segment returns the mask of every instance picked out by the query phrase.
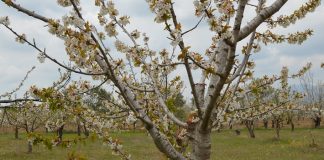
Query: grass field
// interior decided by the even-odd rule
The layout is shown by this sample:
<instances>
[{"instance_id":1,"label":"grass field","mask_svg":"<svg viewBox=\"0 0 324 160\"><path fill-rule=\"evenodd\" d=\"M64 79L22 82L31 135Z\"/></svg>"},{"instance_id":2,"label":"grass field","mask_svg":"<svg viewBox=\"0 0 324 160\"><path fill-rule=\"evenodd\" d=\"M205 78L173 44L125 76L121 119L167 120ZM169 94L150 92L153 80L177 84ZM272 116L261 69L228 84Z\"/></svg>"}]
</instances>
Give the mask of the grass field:
<instances>
[{"instance_id":1,"label":"grass field","mask_svg":"<svg viewBox=\"0 0 324 160\"><path fill-rule=\"evenodd\" d=\"M274 135L274 131L270 129L266 130L256 130L256 139L250 139L247 134L247 131L243 130L239 136L237 136L231 131L223 131L219 133L213 133L212 138L212 160L324 160L324 129L298 129L293 132L287 129L281 130L281 140L277 141L273 139ZM32 154L26 154L27 144L24 133L20 135L20 139L15 140L13 134L4 133L0 134L0 160L62 160L67 159L69 153L75 152L90 160L116 160L121 158L111 154L111 151L108 146L104 146L100 141L88 139L85 143L80 143L69 148L56 147L51 150L46 149L43 145L34 146ZM150 138L143 132L124 132L122 133L113 133L116 135L122 140L125 150L132 155L132 159L139 160L161 160L166 159L155 147ZM313 136L318 146L314 147L310 147ZM63 136L67 138L75 136L74 134L67 133Z\"/></svg>"}]
</instances>

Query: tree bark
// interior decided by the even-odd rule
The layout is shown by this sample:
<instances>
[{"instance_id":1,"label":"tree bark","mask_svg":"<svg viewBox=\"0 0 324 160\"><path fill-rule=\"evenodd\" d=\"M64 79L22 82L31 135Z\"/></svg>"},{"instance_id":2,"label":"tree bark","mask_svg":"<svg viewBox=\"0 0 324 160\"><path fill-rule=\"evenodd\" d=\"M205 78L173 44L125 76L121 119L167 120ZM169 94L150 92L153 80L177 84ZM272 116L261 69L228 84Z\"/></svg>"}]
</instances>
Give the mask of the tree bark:
<instances>
[{"instance_id":1,"label":"tree bark","mask_svg":"<svg viewBox=\"0 0 324 160\"><path fill-rule=\"evenodd\" d=\"M320 128L321 119L322 118L317 116L313 119L314 123L314 128Z\"/></svg>"},{"instance_id":2,"label":"tree bark","mask_svg":"<svg viewBox=\"0 0 324 160\"><path fill-rule=\"evenodd\" d=\"M63 137L63 133L64 125L62 125L62 126L58 128L57 132L59 143L62 141Z\"/></svg>"},{"instance_id":3,"label":"tree bark","mask_svg":"<svg viewBox=\"0 0 324 160\"><path fill-rule=\"evenodd\" d=\"M77 135L80 136L81 136L81 126L78 122L77 127Z\"/></svg>"},{"instance_id":4,"label":"tree bark","mask_svg":"<svg viewBox=\"0 0 324 160\"><path fill-rule=\"evenodd\" d=\"M236 129L235 132L235 133L237 136L240 135L241 131L240 133L240 130Z\"/></svg>"},{"instance_id":5,"label":"tree bark","mask_svg":"<svg viewBox=\"0 0 324 160\"><path fill-rule=\"evenodd\" d=\"M295 127L293 120L293 118L292 117L288 117L288 125L289 123L291 127L291 131L294 131Z\"/></svg>"},{"instance_id":6,"label":"tree bark","mask_svg":"<svg viewBox=\"0 0 324 160\"><path fill-rule=\"evenodd\" d=\"M263 124L265 129L268 129L268 120L263 120Z\"/></svg>"},{"instance_id":7,"label":"tree bark","mask_svg":"<svg viewBox=\"0 0 324 160\"><path fill-rule=\"evenodd\" d=\"M83 127L84 129L84 135L87 137L89 137L89 133L88 128L87 130L85 123Z\"/></svg>"},{"instance_id":8,"label":"tree bark","mask_svg":"<svg viewBox=\"0 0 324 160\"><path fill-rule=\"evenodd\" d=\"M279 140L280 138L280 133L281 125L280 121L281 123L280 119L275 119L274 122L274 124L276 136L276 138L275 136L276 140Z\"/></svg>"},{"instance_id":9,"label":"tree bark","mask_svg":"<svg viewBox=\"0 0 324 160\"><path fill-rule=\"evenodd\" d=\"M255 138L254 127L254 121L252 120L247 120L246 119L245 124L249 132L250 139L251 138Z\"/></svg>"},{"instance_id":10,"label":"tree bark","mask_svg":"<svg viewBox=\"0 0 324 160\"><path fill-rule=\"evenodd\" d=\"M27 146L27 153L32 153L32 152L33 148L32 150L33 145L31 141L28 141Z\"/></svg>"},{"instance_id":11,"label":"tree bark","mask_svg":"<svg viewBox=\"0 0 324 160\"><path fill-rule=\"evenodd\" d=\"M211 135L211 130L206 131L208 132L202 132L199 128L201 127L197 127L195 131L195 134L193 142L192 151L193 155L192 159L195 160L208 160L210 159L211 151L211 140L210 133Z\"/></svg>"},{"instance_id":12,"label":"tree bark","mask_svg":"<svg viewBox=\"0 0 324 160\"><path fill-rule=\"evenodd\" d=\"M159 132L158 129L153 126L145 125L145 126L153 140L157 148L163 153L167 155L167 157L168 157L173 160L186 160L186 159L180 152L176 151L172 145L167 139L164 135Z\"/></svg>"},{"instance_id":13,"label":"tree bark","mask_svg":"<svg viewBox=\"0 0 324 160\"><path fill-rule=\"evenodd\" d=\"M133 131L137 130L136 129L136 120L133 124Z\"/></svg>"},{"instance_id":14,"label":"tree bark","mask_svg":"<svg viewBox=\"0 0 324 160\"><path fill-rule=\"evenodd\" d=\"M19 139L19 130L18 126L15 126L15 139Z\"/></svg>"}]
</instances>

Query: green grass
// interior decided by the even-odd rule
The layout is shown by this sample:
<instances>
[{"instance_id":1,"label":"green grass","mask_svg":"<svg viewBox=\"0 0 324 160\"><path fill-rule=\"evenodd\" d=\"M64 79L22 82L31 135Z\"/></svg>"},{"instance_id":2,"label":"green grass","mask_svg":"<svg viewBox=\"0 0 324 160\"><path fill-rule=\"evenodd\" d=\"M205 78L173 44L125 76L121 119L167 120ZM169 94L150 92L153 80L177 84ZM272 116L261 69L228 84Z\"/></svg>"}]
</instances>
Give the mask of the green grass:
<instances>
[{"instance_id":1,"label":"green grass","mask_svg":"<svg viewBox=\"0 0 324 160\"><path fill-rule=\"evenodd\" d=\"M256 130L256 139L252 139L248 137L247 132L243 132L240 136L234 136L234 134L228 131L222 133L216 134L213 136L212 159L219 160L324 160L324 129L315 130L297 129L294 133L287 129L281 131L281 140L274 140L274 131L269 129L270 130ZM312 138L311 133L315 137L316 143L319 145L316 147L310 147L311 142Z\"/></svg>"},{"instance_id":2,"label":"green grass","mask_svg":"<svg viewBox=\"0 0 324 160\"><path fill-rule=\"evenodd\" d=\"M270 129L266 130L256 130L256 139L250 139L247 134L247 131L243 130L240 136L236 136L232 131L223 131L220 133L213 133L212 140L212 160L324 160L324 129L308 130L310 129L297 129L294 133L287 129L281 131L281 140L278 141L273 139L274 135L274 131ZM51 151L40 145L34 146L32 154L26 154L27 146L26 138L24 134L20 134L20 139L16 140L13 138L13 134L4 133L0 135L0 159L7 160L56 160L67 159L68 153L74 152L90 160L99 160L106 159L111 160L120 159L119 156L112 155L109 147L103 145L99 140L87 140L83 143L80 143L69 148L54 147ZM132 155L132 159L139 160L162 160L166 159L155 147L150 137L143 132L122 132L112 134L120 138L126 151ZM318 145L317 147L310 147L312 137L310 132L312 133ZM71 138L76 136L71 133L64 134L64 138Z\"/></svg>"}]
</instances>

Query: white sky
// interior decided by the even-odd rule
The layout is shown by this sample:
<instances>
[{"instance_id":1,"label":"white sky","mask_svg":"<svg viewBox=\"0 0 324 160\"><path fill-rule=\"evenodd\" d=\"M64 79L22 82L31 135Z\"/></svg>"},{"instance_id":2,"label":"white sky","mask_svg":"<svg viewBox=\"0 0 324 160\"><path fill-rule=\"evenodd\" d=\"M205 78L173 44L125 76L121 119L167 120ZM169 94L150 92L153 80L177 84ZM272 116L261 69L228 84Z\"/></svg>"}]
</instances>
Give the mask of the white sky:
<instances>
[{"instance_id":1,"label":"white sky","mask_svg":"<svg viewBox=\"0 0 324 160\"><path fill-rule=\"evenodd\" d=\"M313 71L316 80L324 80L324 70L320 68L320 63L324 61L324 21L322 20L324 15L324 8L322 4L314 13L309 14L302 21L298 21L295 25L288 28L280 28L276 30L281 33L287 33L301 31L310 28L314 29L314 35L302 45L293 45L285 44L263 46L261 51L251 57L256 63L255 76L278 74L283 66L288 66L291 72L296 71L308 62L313 62ZM35 72L33 71L22 90L26 90L32 83L42 87L50 85L58 78L57 66L48 60L41 64L37 61L37 51L26 45L17 44L14 40L15 36L2 26L0 26L0 94L14 89L32 66L36 66ZM11 21L11 26L20 33L26 33L28 38L35 38L38 45L42 48L46 48L48 54L60 61L69 62L64 52L63 42L47 33L47 29L44 23L17 12L12 8L7 7L4 3L0 2L0 16L9 16ZM154 15L151 13L145 0L115 0L116 5L120 10L121 15L128 14L131 18L131 24L128 28L132 30L136 28L140 31L145 31L150 38L150 47L158 50L164 48L170 49L169 42L166 31L163 31L163 25L154 23ZM40 0L16 0L16 2L48 17L58 18L68 13L68 9L60 7L56 5L56 0L38 1ZM192 46L193 50L203 52L210 43L211 32L209 32L207 24L203 23L198 29L184 37L186 43ZM194 13L192 0L175 0L175 7L178 18L185 30L195 25L198 19L193 16ZM97 23L96 18L97 9L93 5L94 1L81 0L84 16L92 22ZM283 8L280 13L275 15L287 14L296 9L307 0L290 0ZM244 26L251 15L252 11L245 15ZM200 80L200 74L194 75L196 81ZM251 4L256 0L250 0ZM238 47L237 51L242 50ZM267 0L271 2L274 0Z\"/></svg>"}]
</instances>

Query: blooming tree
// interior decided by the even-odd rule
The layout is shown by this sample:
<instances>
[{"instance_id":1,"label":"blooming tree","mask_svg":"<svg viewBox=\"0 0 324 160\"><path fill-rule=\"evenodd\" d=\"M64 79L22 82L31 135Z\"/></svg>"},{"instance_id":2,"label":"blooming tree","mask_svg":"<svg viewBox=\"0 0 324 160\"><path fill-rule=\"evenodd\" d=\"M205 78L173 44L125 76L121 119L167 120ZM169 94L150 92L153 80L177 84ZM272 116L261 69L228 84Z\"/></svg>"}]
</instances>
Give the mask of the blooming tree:
<instances>
[{"instance_id":1,"label":"blooming tree","mask_svg":"<svg viewBox=\"0 0 324 160\"><path fill-rule=\"evenodd\" d=\"M300 80L300 84L305 95L303 102L304 107L303 109L307 114L313 120L315 129L320 127L321 120L323 116L324 108L324 102L323 104L324 98L324 84L322 81L314 82L313 74L309 71L308 73L301 77Z\"/></svg>"},{"instance_id":2,"label":"blooming tree","mask_svg":"<svg viewBox=\"0 0 324 160\"><path fill-rule=\"evenodd\" d=\"M288 75L288 68L283 66L280 76L274 76L270 79L267 75L262 78L254 79L248 81L247 80L248 84L242 84L243 89L237 90L237 94L234 100L228 104L232 105L228 108L227 113L229 116L231 124L239 122L239 123L243 122L247 128L249 132L250 138L255 138L254 127L254 123L258 120L272 119L272 121L276 122L276 134L279 140L279 133L283 117L287 115L292 117L292 111L297 109L296 103L297 103L299 99L303 98L302 94L296 91L292 91L288 85L288 78L295 78L303 76L310 68L310 63L309 63L295 74ZM274 88L275 83L280 80L280 88Z\"/></svg>"},{"instance_id":3,"label":"blooming tree","mask_svg":"<svg viewBox=\"0 0 324 160\"><path fill-rule=\"evenodd\" d=\"M252 78L254 62L250 60L251 53L260 51L260 44L279 43L301 44L312 34L312 30L308 29L304 31L282 35L277 34L272 31L279 26L286 27L305 17L307 13L314 11L320 5L320 0L309 0L290 15L273 16L286 4L288 0L272 0L268 2L264 0L255 1L241 0L194 0L186 3L193 3L195 8L194 15L200 18L196 26L188 30L184 30L182 24L178 19L173 0L146 0L148 7L155 16L154 21L165 27L172 50L164 49L155 51L150 48L150 39L147 34L138 30L129 30L130 16L120 13L112 1L94 0L94 5L100 10L97 14L99 26L95 26L83 17L81 1L77 0L57 0L59 6L71 8L71 12L60 19L55 19L42 15L23 7L11 0L1 0L6 4L20 12L46 23L49 32L64 41L66 53L73 65L67 66L48 55L46 50L39 47L35 40L31 41L25 34L18 33L10 26L9 17L2 17L0 21L2 25L17 36L16 42L25 43L39 51L38 59L42 64L46 58L71 72L90 76L97 81L101 81L101 85L111 86L110 90L114 98L105 100L109 113L104 112L106 115L82 107L79 117L84 119L94 131L105 139L117 153L122 154L125 159L131 158L121 151L121 146L118 140L114 140L106 136L108 131L119 125L104 118L112 114L127 112L127 121L131 122L137 119L141 121L159 150L171 159L189 159L201 160L210 159L211 149L211 132L213 128L219 128L221 124L228 121L228 110L233 110L236 120L247 114L232 107L231 102L236 101L238 91L244 90L239 84ZM59 91L52 87L42 89L32 85L30 92L35 98L39 98L52 109L62 106L74 114L82 105L82 93L93 87L89 82L83 80L65 86L65 92ZM195 107L184 122L173 114L167 102L184 90L183 80L188 80ZM190 45L186 44L184 36L197 28L202 22L207 22L212 36L212 42L203 54L191 49ZM179 66L184 66L186 77L172 76ZM255 14L251 19L247 19L242 16L249 10L255 10ZM248 44L239 49L237 44L246 38L250 38ZM269 107L261 111L253 113L252 116L257 116L264 112L272 112L273 108ZM183 150L185 144L178 141L187 141L191 145L192 151ZM265 83L275 81L278 77L264 77ZM126 35L131 43L123 42L120 37L122 34ZM199 82L194 81L194 75L201 73L201 78ZM268 29L259 31L258 27L265 24ZM114 40L114 45L107 44L106 39ZM108 47L114 47L119 55L113 51ZM247 25L242 23L243 19L248 21Z\"/></svg>"},{"instance_id":4,"label":"blooming tree","mask_svg":"<svg viewBox=\"0 0 324 160\"><path fill-rule=\"evenodd\" d=\"M12 126L15 126L16 132L16 134L18 134L18 129L21 128L25 130L27 134L33 133L35 130L40 128L44 126L45 125L44 123L52 117L51 113L49 113L47 109L41 107L36 105L32 102L28 101L20 104L11 106L11 108L6 109L6 113L5 111L7 123ZM29 139L27 145L28 149L27 152L30 153L32 152L32 146L33 142Z\"/></svg>"}]
</instances>

